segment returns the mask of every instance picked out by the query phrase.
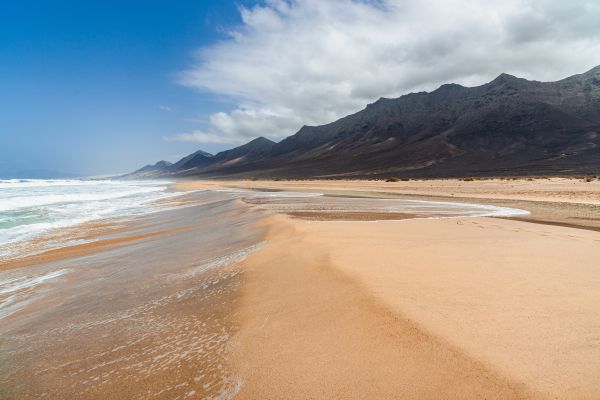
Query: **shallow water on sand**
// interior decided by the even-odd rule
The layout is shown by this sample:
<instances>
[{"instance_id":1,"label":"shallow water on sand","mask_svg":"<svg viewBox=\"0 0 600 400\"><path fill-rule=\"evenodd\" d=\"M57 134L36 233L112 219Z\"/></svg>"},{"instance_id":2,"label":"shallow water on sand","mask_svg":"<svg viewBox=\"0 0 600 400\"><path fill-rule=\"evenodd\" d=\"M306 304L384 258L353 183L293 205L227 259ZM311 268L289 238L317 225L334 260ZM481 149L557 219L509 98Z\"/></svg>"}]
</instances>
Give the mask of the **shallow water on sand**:
<instances>
[{"instance_id":1,"label":"shallow water on sand","mask_svg":"<svg viewBox=\"0 0 600 400\"><path fill-rule=\"evenodd\" d=\"M137 232L157 231L166 233L86 256L0 272L0 292L4 291L6 305L0 329L0 398L194 398L229 395L235 392L239 382L227 372L226 364L230 339L235 331L230 319L236 299L236 292L242 280L238 263L260 246L260 231L253 227L258 213L233 203L234 196L205 192L191 194L182 198L182 207L148 215L131 222Z\"/></svg>"},{"instance_id":2,"label":"shallow water on sand","mask_svg":"<svg viewBox=\"0 0 600 400\"><path fill-rule=\"evenodd\" d=\"M445 218L462 217L506 217L530 214L526 211L512 208L487 205L450 202L395 199L362 198L354 197L314 196L299 197L279 196L275 193L269 193L246 198L247 203L256 205L260 209L286 213L311 219L330 219L351 220L356 218L372 220L383 219Z\"/></svg>"}]
</instances>

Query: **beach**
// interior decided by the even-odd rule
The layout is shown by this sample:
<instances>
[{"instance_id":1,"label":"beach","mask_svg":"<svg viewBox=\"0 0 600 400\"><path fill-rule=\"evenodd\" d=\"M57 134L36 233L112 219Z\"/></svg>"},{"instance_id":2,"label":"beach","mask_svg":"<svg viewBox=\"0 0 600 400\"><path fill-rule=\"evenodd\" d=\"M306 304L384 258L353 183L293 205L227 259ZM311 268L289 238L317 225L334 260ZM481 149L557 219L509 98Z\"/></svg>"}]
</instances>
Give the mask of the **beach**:
<instances>
[{"instance_id":1,"label":"beach","mask_svg":"<svg viewBox=\"0 0 600 400\"><path fill-rule=\"evenodd\" d=\"M462 196L504 204L532 205L532 215L515 219L491 218L412 219L397 221L317 221L280 215L263 222L268 227L267 246L244 261L247 282L242 289L236 364L243 381L239 398L597 398L600 394L599 312L600 308L600 237L597 231L599 184L557 179L548 191L546 181L486 182L497 189L486 196L485 182L421 182L416 185L437 187L433 196L451 196L442 190L445 183L455 194L463 186ZM370 197L403 193L383 182L219 182L224 187L326 191L333 195L359 194ZM572 212L583 209L587 219Z\"/></svg>"},{"instance_id":2,"label":"beach","mask_svg":"<svg viewBox=\"0 0 600 400\"><path fill-rule=\"evenodd\" d=\"M228 367L230 340L236 333L236 326L232 320L243 279L239 262L262 245L262 231L253 227L259 215L248 208L236 205L236 196L214 192L195 192L159 200L157 204L148 205L150 212L103 219L99 222L77 225L34 239L34 250L40 240L50 242L53 248L31 255L26 253L12 261L2 260L0 271L0 398L15 399L42 398L85 399L218 398L237 391L238 380Z\"/></svg>"},{"instance_id":3,"label":"beach","mask_svg":"<svg viewBox=\"0 0 600 400\"><path fill-rule=\"evenodd\" d=\"M124 1L0 1L0 82L2 87L0 133L0 400L600 400L600 0L563 1L553 0L325 0Z\"/></svg>"},{"instance_id":4,"label":"beach","mask_svg":"<svg viewBox=\"0 0 600 400\"><path fill-rule=\"evenodd\" d=\"M597 262L600 258L600 182L555 178L534 180L442 181L181 181L170 186L179 195L156 201L158 208L149 214L108 218L70 228L79 236L94 239L87 243L74 243L2 264L0 276L9 288L10 279L38 280L17 292L20 307L0 320L0 394L6 398L144 398L337 399L390 398L591 399L600 397L600 269Z\"/></svg>"},{"instance_id":5,"label":"beach","mask_svg":"<svg viewBox=\"0 0 600 400\"><path fill-rule=\"evenodd\" d=\"M177 185L179 189L222 187L280 191L285 190L317 192L333 196L347 196L373 198L394 198L489 204L518 208L530 211L530 215L523 220L541 223L600 230L600 181L587 182L583 179L561 178L531 178L505 179L485 179L466 181L457 179L419 180L392 182L369 180L340 180L264 181L258 180L236 181L222 181L182 182Z\"/></svg>"}]
</instances>

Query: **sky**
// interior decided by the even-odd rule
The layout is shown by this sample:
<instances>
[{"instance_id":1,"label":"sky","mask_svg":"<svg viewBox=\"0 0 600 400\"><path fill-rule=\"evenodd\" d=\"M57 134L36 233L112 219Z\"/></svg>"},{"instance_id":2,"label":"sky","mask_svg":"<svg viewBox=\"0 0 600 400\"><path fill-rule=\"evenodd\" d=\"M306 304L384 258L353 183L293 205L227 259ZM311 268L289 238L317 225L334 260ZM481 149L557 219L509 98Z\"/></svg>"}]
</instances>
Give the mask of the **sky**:
<instances>
[{"instance_id":1,"label":"sky","mask_svg":"<svg viewBox=\"0 0 600 400\"><path fill-rule=\"evenodd\" d=\"M600 2L595 0L501 0L270 0L266 1L190 0L53 1L5 0L0 2L0 173L44 169L87 175L126 172L163 159L173 161L199 149L215 153L263 135L277 141L297 131L303 125L320 125L357 111L381 97L397 97L408 92L431 90L448 81L469 86L483 84L503 72L530 79L556 80L600 66Z\"/></svg>"}]
</instances>

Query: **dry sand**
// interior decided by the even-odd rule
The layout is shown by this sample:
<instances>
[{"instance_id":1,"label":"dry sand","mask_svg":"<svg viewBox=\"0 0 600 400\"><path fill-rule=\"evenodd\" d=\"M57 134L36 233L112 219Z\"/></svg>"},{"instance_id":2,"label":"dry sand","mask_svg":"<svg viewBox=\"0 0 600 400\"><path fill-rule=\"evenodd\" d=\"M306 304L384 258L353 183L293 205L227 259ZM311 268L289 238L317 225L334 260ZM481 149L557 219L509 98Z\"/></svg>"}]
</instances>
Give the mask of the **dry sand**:
<instances>
[{"instance_id":1,"label":"dry sand","mask_svg":"<svg viewBox=\"0 0 600 400\"><path fill-rule=\"evenodd\" d=\"M543 181L439 183L435 189L424 188L435 183L417 183L418 189L439 196L450 196L445 187L462 195L498 204L525 204L545 210L554 220L534 220L542 213L536 211L528 222L491 218L362 222L356 221L308 221L281 215L266 219L269 245L246 260L245 283L239 305L239 329L236 364L243 383L239 398L340 398L458 398L553 398L600 399L600 234L594 230L600 217L596 208L600 184L561 179ZM183 184L188 187L224 186L318 191L341 195L361 194L368 196L403 192L381 182L223 182ZM579 206L588 212L576 222L587 230L531 222L571 224ZM543 204L561 204L548 210Z\"/></svg>"},{"instance_id":2,"label":"dry sand","mask_svg":"<svg viewBox=\"0 0 600 400\"><path fill-rule=\"evenodd\" d=\"M235 187L249 189L256 188L276 190L313 191L319 191L325 193L377 194L378 195L395 193L405 195L478 198L483 199L491 198L496 199L515 200L546 201L600 205L600 180L595 180L588 182L582 179L562 178L505 180L497 179L466 181L456 179L418 180L392 182L361 180L320 180L286 181L253 180L239 181L183 181L176 184L178 188L198 188Z\"/></svg>"}]
</instances>

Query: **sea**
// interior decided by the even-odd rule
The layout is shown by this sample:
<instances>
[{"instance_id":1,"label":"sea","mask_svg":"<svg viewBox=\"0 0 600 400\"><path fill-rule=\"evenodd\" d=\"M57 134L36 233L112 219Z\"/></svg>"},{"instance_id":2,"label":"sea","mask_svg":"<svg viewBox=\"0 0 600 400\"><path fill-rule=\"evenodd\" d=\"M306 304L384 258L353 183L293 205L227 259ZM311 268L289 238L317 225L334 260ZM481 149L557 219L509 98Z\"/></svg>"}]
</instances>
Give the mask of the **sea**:
<instances>
[{"instance_id":1,"label":"sea","mask_svg":"<svg viewBox=\"0 0 600 400\"><path fill-rule=\"evenodd\" d=\"M48 250L49 245L35 250L23 246L23 244L62 228L66 228L97 220L125 215L129 216L157 211L156 201L181 194L169 189L168 181L127 181L105 180L50 180L28 179L11 179L9 180L0 180L0 262L22 255L31 255L32 251ZM54 244L64 246L65 242Z\"/></svg>"}]
</instances>

